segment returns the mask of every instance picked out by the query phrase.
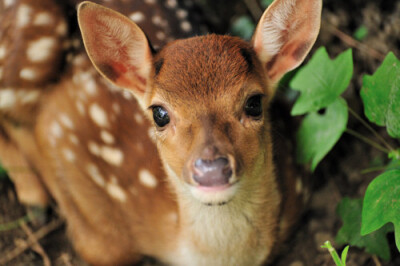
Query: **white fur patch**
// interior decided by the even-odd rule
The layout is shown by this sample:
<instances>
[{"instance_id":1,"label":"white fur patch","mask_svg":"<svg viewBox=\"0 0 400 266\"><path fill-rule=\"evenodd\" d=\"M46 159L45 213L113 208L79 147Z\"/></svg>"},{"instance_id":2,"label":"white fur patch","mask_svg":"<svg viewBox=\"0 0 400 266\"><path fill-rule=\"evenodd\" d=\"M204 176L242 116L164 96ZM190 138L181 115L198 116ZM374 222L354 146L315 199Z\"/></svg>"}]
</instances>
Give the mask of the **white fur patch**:
<instances>
[{"instance_id":1,"label":"white fur patch","mask_svg":"<svg viewBox=\"0 0 400 266\"><path fill-rule=\"evenodd\" d=\"M6 8L10 7L10 6L15 4L15 0L4 0L4 7Z\"/></svg>"},{"instance_id":2,"label":"white fur patch","mask_svg":"<svg viewBox=\"0 0 400 266\"><path fill-rule=\"evenodd\" d=\"M91 163L87 165L87 169L86 169L89 175L95 183L101 187L103 187L105 186L105 182L103 177L100 173L96 165L95 165Z\"/></svg>"},{"instance_id":3,"label":"white fur patch","mask_svg":"<svg viewBox=\"0 0 400 266\"><path fill-rule=\"evenodd\" d=\"M62 151L64 158L69 162L74 162L76 158L74 152L71 150L67 148L64 148Z\"/></svg>"},{"instance_id":4,"label":"white fur patch","mask_svg":"<svg viewBox=\"0 0 400 266\"><path fill-rule=\"evenodd\" d=\"M61 114L60 117L60 121L65 127L69 129L73 129L74 127L74 125L70 117L66 114Z\"/></svg>"},{"instance_id":5,"label":"white fur patch","mask_svg":"<svg viewBox=\"0 0 400 266\"><path fill-rule=\"evenodd\" d=\"M109 123L107 115L103 108L101 108L96 102L89 107L89 112L90 116L94 123L101 127L108 127L109 125Z\"/></svg>"},{"instance_id":6,"label":"white fur patch","mask_svg":"<svg viewBox=\"0 0 400 266\"><path fill-rule=\"evenodd\" d=\"M102 130L100 133L101 139L107 144L113 144L115 140L113 135L109 132L105 130Z\"/></svg>"},{"instance_id":7,"label":"white fur patch","mask_svg":"<svg viewBox=\"0 0 400 266\"><path fill-rule=\"evenodd\" d=\"M176 8L177 6L177 1L175 0L167 0L166 2L166 6L169 8Z\"/></svg>"},{"instance_id":8,"label":"white fur patch","mask_svg":"<svg viewBox=\"0 0 400 266\"><path fill-rule=\"evenodd\" d=\"M126 202L127 196L125 192L122 187L118 184L116 177L112 176L111 179L111 181L106 185L106 189L109 195L113 198L120 201L121 202Z\"/></svg>"},{"instance_id":9,"label":"white fur patch","mask_svg":"<svg viewBox=\"0 0 400 266\"><path fill-rule=\"evenodd\" d=\"M156 34L156 38L160 40L165 40L166 36L166 34L164 32L160 31L159 30Z\"/></svg>"},{"instance_id":10,"label":"white fur patch","mask_svg":"<svg viewBox=\"0 0 400 266\"><path fill-rule=\"evenodd\" d=\"M139 124L143 124L144 120L142 115L139 113L135 113L134 117L135 121Z\"/></svg>"},{"instance_id":11,"label":"white fur patch","mask_svg":"<svg viewBox=\"0 0 400 266\"><path fill-rule=\"evenodd\" d=\"M86 113L84 104L80 101L77 101L76 104L77 109L80 115L82 115L82 116L86 114L84 113Z\"/></svg>"},{"instance_id":12,"label":"white fur patch","mask_svg":"<svg viewBox=\"0 0 400 266\"><path fill-rule=\"evenodd\" d=\"M63 130L59 123L57 121L53 121L51 125L50 126L50 132L54 137L58 138L62 137L63 133Z\"/></svg>"},{"instance_id":13,"label":"white fur patch","mask_svg":"<svg viewBox=\"0 0 400 266\"><path fill-rule=\"evenodd\" d=\"M145 16L142 12L138 11L137 12L131 13L129 16L130 19L136 23L139 23L145 20Z\"/></svg>"},{"instance_id":14,"label":"white fur patch","mask_svg":"<svg viewBox=\"0 0 400 266\"><path fill-rule=\"evenodd\" d=\"M41 62L46 60L50 58L50 57L53 53L53 50L56 44L56 40L52 37L43 37L38 40L34 41L33 41L28 45L27 52L27 58L32 62Z\"/></svg>"},{"instance_id":15,"label":"white fur patch","mask_svg":"<svg viewBox=\"0 0 400 266\"><path fill-rule=\"evenodd\" d=\"M68 28L66 22L62 20L63 21L60 21L55 30L58 35L61 36L65 36L67 34Z\"/></svg>"},{"instance_id":16,"label":"white fur patch","mask_svg":"<svg viewBox=\"0 0 400 266\"><path fill-rule=\"evenodd\" d=\"M102 146L101 149L100 156L108 163L116 166L120 166L122 163L124 158L124 154L123 153L120 149L106 146Z\"/></svg>"},{"instance_id":17,"label":"white fur patch","mask_svg":"<svg viewBox=\"0 0 400 266\"><path fill-rule=\"evenodd\" d=\"M70 142L75 145L78 145L79 144L79 140L77 136L73 134L70 134L69 137Z\"/></svg>"},{"instance_id":18,"label":"white fur patch","mask_svg":"<svg viewBox=\"0 0 400 266\"><path fill-rule=\"evenodd\" d=\"M188 13L186 10L182 9L178 9L176 12L177 17L180 19L185 19L187 17Z\"/></svg>"},{"instance_id":19,"label":"white fur patch","mask_svg":"<svg viewBox=\"0 0 400 266\"><path fill-rule=\"evenodd\" d=\"M192 29L192 24L191 26L190 22L186 21L183 21L180 25L181 29L186 32L190 32Z\"/></svg>"},{"instance_id":20,"label":"white fur patch","mask_svg":"<svg viewBox=\"0 0 400 266\"><path fill-rule=\"evenodd\" d=\"M43 26L50 25L54 22L54 18L53 17L50 13L46 12L39 12L35 17L33 23L36 26Z\"/></svg>"},{"instance_id":21,"label":"white fur patch","mask_svg":"<svg viewBox=\"0 0 400 266\"><path fill-rule=\"evenodd\" d=\"M21 4L18 9L17 14L17 19L16 17L17 22L16 23L17 27L23 28L29 24L31 20L32 14L33 11L31 7L25 4Z\"/></svg>"},{"instance_id":22,"label":"white fur patch","mask_svg":"<svg viewBox=\"0 0 400 266\"><path fill-rule=\"evenodd\" d=\"M100 156L101 150L99 145L93 141L89 141L88 146L88 148L89 152L96 156Z\"/></svg>"},{"instance_id":23,"label":"white fur patch","mask_svg":"<svg viewBox=\"0 0 400 266\"><path fill-rule=\"evenodd\" d=\"M6 109L10 108L14 106L16 102L16 97L15 93L13 89L1 89L0 92L0 109Z\"/></svg>"},{"instance_id":24,"label":"white fur patch","mask_svg":"<svg viewBox=\"0 0 400 266\"><path fill-rule=\"evenodd\" d=\"M143 169L139 171L139 180L141 183L143 185L150 188L154 188L157 186L158 182L156 178L150 171Z\"/></svg>"},{"instance_id":25,"label":"white fur patch","mask_svg":"<svg viewBox=\"0 0 400 266\"><path fill-rule=\"evenodd\" d=\"M18 92L18 96L20 100L21 104L31 104L37 102L41 94L42 93L38 90L31 90L29 91L23 90Z\"/></svg>"},{"instance_id":26,"label":"white fur patch","mask_svg":"<svg viewBox=\"0 0 400 266\"><path fill-rule=\"evenodd\" d=\"M36 70L32 68L23 68L20 72L19 74L20 78L31 81L34 81L38 76Z\"/></svg>"}]
</instances>

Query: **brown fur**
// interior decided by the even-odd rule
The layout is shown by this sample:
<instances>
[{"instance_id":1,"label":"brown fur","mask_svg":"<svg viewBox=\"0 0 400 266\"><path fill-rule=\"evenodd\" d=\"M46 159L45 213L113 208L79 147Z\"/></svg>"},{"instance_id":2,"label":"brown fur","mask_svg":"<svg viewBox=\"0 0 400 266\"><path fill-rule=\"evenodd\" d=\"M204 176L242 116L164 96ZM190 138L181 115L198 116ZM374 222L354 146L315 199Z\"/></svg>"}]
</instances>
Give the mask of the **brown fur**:
<instances>
[{"instance_id":1,"label":"brown fur","mask_svg":"<svg viewBox=\"0 0 400 266\"><path fill-rule=\"evenodd\" d=\"M86 3L80 7L80 21L89 54L96 68L117 86L123 86L132 91L138 101L133 98L131 94L111 86L95 72L86 56L78 55L67 72L50 93L43 93L36 121L31 127L20 127L1 121L0 147L6 147L14 155L9 164L17 163L32 166L36 189L43 198L36 196L27 199L28 203L42 203L47 201L47 190L58 204L68 223L68 231L75 248L88 263L99 265L121 265L137 262L143 255L152 256L169 265L259 265L270 259L275 248L282 242L297 218L302 204L300 192L296 188L298 178L287 155L283 155L283 167L275 167L269 108L276 80L271 79L260 49L235 37L210 35L171 42L153 56L146 38L137 25L112 11ZM194 161L198 158L214 159L224 155L232 162L233 180L231 190L210 196L201 193L192 175ZM243 112L246 100L256 94L262 94L263 115L258 120L250 117ZM156 127L143 116L152 120L151 106L163 106L169 113L170 123L162 129ZM299 63L308 51L303 40L296 40L290 50L295 51L289 59ZM99 14L112 18L106 27L96 27L92 23ZM279 65L273 67L282 75L287 69L285 60ZM134 47L143 53L125 53L129 47ZM283 0L277 0L271 10L279 9ZM121 39L119 28L131 33ZM303 3L316 4L318 0L297 0ZM286 168L285 175L277 175L276 170ZM257 36L255 46L266 36ZM106 51L113 48L117 51L114 55ZM23 182L24 177L14 181ZM112 35L101 39L104 34Z\"/></svg>"}]
</instances>

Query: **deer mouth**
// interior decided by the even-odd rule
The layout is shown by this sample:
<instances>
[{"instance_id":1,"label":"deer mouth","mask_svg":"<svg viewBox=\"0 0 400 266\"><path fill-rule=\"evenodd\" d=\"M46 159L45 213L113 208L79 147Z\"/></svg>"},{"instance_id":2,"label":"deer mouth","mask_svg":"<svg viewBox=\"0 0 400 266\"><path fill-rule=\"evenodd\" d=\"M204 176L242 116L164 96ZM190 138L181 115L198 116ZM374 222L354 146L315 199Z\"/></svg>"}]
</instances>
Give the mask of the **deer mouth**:
<instances>
[{"instance_id":1,"label":"deer mouth","mask_svg":"<svg viewBox=\"0 0 400 266\"><path fill-rule=\"evenodd\" d=\"M231 184L227 184L211 186L193 185L189 185L189 189L193 197L201 202L206 205L210 206L219 205L223 205L227 203L232 200L237 191L239 186L238 182Z\"/></svg>"}]
</instances>

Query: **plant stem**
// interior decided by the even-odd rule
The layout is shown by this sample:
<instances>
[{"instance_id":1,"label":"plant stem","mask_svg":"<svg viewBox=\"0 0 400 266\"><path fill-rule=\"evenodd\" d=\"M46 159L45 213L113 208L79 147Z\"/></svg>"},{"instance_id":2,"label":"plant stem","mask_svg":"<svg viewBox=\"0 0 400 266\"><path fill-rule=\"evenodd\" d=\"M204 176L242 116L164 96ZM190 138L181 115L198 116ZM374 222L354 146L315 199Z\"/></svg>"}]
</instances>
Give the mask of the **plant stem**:
<instances>
[{"instance_id":1,"label":"plant stem","mask_svg":"<svg viewBox=\"0 0 400 266\"><path fill-rule=\"evenodd\" d=\"M347 128L345 132L357 138L358 138L368 144L385 153L389 153L390 151L372 140L364 136L353 130Z\"/></svg>"},{"instance_id":2,"label":"plant stem","mask_svg":"<svg viewBox=\"0 0 400 266\"><path fill-rule=\"evenodd\" d=\"M365 169L361 171L361 174L366 174L377 171L381 171L387 168L387 166L379 166L377 167L373 167Z\"/></svg>"},{"instance_id":3,"label":"plant stem","mask_svg":"<svg viewBox=\"0 0 400 266\"><path fill-rule=\"evenodd\" d=\"M359 121L370 131L385 145L388 150L388 152L387 153L392 150L394 150L394 148L389 145L371 126L363 119L353 110L349 107L348 108L349 112Z\"/></svg>"},{"instance_id":4,"label":"plant stem","mask_svg":"<svg viewBox=\"0 0 400 266\"><path fill-rule=\"evenodd\" d=\"M322 247L323 248L329 249L328 250L332 257L334 261L337 266L341 266L343 265L335 249L334 249L329 241L326 241Z\"/></svg>"}]
</instances>

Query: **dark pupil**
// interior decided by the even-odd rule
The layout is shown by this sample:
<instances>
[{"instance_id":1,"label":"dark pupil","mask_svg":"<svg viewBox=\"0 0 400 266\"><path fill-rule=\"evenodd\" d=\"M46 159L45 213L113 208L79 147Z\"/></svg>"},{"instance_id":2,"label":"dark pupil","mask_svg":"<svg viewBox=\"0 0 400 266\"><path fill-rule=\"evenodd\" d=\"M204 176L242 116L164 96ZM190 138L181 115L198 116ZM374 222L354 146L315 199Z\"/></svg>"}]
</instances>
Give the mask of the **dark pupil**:
<instances>
[{"instance_id":1,"label":"dark pupil","mask_svg":"<svg viewBox=\"0 0 400 266\"><path fill-rule=\"evenodd\" d=\"M262 106L261 99L261 95L255 95L248 99L245 108L245 112L247 116L256 117L257 117L261 116L262 112Z\"/></svg>"},{"instance_id":2,"label":"dark pupil","mask_svg":"<svg viewBox=\"0 0 400 266\"><path fill-rule=\"evenodd\" d=\"M160 106L155 106L157 107L153 107L153 118L158 127L163 127L169 123L170 121L170 117L169 119L168 113L164 108Z\"/></svg>"}]
</instances>

